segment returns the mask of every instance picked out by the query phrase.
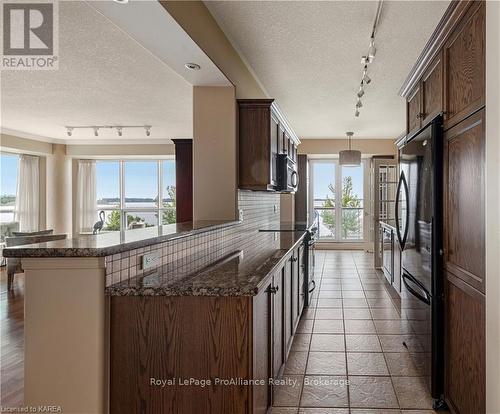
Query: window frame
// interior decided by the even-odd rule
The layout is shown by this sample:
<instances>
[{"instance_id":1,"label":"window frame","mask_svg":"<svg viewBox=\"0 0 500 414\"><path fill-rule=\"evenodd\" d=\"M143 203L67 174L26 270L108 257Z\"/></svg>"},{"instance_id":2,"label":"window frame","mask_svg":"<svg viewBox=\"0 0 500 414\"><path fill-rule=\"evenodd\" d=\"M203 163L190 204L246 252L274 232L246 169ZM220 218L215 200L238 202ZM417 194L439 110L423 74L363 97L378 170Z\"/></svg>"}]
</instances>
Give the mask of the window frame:
<instances>
[{"instance_id":1,"label":"window frame","mask_svg":"<svg viewBox=\"0 0 500 414\"><path fill-rule=\"evenodd\" d=\"M119 204L114 206L98 208L97 213L102 210L105 211L119 211L120 215L120 230L118 231L128 230L127 219L127 214L140 213L156 213L156 223L154 226L162 226L162 212L172 210L172 208L167 207L163 207L163 195L163 163L166 161L175 161L175 158L147 159L133 159L97 159L95 163L104 162L118 162L119 166L119 186L118 190L119 194ZM150 207L131 207L126 205L125 188L125 164L128 162L145 162L156 163L157 185L157 195L158 199L156 206Z\"/></svg>"},{"instance_id":2,"label":"window frame","mask_svg":"<svg viewBox=\"0 0 500 414\"><path fill-rule=\"evenodd\" d=\"M19 176L19 159L21 154L12 152L4 151L0 151L0 156L3 155L17 157L17 168L15 176L15 181L16 193L14 194L15 198L14 203L11 207L13 207L4 210L2 207L1 212L2 214L7 213L9 213L13 215L13 220L11 221L1 221L2 224L5 224L10 223L16 221L16 210L17 192L17 188ZM11 206L7 206L5 207L9 207Z\"/></svg>"}]
</instances>

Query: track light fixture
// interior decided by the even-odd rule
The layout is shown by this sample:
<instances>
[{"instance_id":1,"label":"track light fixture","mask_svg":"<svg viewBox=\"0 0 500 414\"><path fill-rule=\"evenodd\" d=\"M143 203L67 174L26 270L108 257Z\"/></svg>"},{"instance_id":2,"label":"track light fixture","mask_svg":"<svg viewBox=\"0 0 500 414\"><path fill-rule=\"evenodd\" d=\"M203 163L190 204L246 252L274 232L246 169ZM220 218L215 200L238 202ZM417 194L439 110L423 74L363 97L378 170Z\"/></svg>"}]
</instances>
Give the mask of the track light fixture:
<instances>
[{"instance_id":1,"label":"track light fixture","mask_svg":"<svg viewBox=\"0 0 500 414\"><path fill-rule=\"evenodd\" d=\"M356 94L357 100L354 113L355 117L359 117L360 113L359 109L363 106L361 99L365 93L364 86L371 84L371 79L368 75L368 67L374 60L377 50L375 46L375 36L381 13L382 8L383 0L379 0L378 2L375 19L374 21L370 38L369 47L367 53L361 57L361 64L363 65L362 78L360 84L359 90Z\"/></svg>"},{"instance_id":2,"label":"track light fixture","mask_svg":"<svg viewBox=\"0 0 500 414\"><path fill-rule=\"evenodd\" d=\"M102 129L116 129L117 135L121 138L123 135L123 129L130 129L134 128L135 129L140 128L145 130L146 136L151 136L151 132L152 126L150 125L127 125L123 126L105 125L92 125L90 126L65 126L67 135L70 137L72 136L75 129L91 129L95 137L99 137L99 131Z\"/></svg>"}]
</instances>

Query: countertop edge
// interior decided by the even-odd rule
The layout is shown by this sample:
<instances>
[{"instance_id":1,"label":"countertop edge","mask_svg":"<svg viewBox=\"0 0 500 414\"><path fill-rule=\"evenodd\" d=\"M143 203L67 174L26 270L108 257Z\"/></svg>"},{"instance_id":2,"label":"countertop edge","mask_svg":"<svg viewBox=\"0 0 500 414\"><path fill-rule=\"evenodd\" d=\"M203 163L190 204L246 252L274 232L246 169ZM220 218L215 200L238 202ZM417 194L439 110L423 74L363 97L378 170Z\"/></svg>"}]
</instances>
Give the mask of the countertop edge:
<instances>
[{"instance_id":1,"label":"countertop edge","mask_svg":"<svg viewBox=\"0 0 500 414\"><path fill-rule=\"evenodd\" d=\"M233 226L242 223L236 220L225 223L221 223L212 225L198 229L193 229L134 241L126 242L111 246L99 248L85 247L30 247L31 245L24 245L5 247L2 252L4 258L55 258L102 257L120 253L139 248L153 245L172 240L176 240L210 231Z\"/></svg>"}]
</instances>

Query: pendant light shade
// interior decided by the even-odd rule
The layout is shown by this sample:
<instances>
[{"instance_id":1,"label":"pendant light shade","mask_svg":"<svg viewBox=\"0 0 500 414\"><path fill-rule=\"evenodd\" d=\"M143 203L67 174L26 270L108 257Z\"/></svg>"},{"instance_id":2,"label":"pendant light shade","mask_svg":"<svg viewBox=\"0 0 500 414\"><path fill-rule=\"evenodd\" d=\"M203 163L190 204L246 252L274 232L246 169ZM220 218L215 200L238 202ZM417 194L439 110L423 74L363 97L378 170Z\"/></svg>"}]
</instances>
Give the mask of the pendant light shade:
<instances>
[{"instance_id":1,"label":"pendant light shade","mask_svg":"<svg viewBox=\"0 0 500 414\"><path fill-rule=\"evenodd\" d=\"M348 138L348 150L343 150L339 152L339 161L340 165L347 166L357 166L361 165L361 152L357 150L351 150L351 140L354 133L352 132L347 132L346 134Z\"/></svg>"}]
</instances>

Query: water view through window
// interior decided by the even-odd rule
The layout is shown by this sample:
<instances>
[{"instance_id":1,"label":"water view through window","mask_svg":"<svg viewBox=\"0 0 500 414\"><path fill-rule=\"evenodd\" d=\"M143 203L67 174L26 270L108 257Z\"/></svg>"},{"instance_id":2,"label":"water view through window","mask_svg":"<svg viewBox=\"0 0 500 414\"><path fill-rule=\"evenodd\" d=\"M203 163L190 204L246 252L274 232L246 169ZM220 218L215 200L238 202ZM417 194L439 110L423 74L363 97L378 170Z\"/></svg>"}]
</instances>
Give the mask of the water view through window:
<instances>
[{"instance_id":1,"label":"water view through window","mask_svg":"<svg viewBox=\"0 0 500 414\"><path fill-rule=\"evenodd\" d=\"M122 160L120 161L97 161L96 168L98 212L102 210L105 214L104 231L114 231L122 229L130 229L175 223L175 160L135 161Z\"/></svg>"}]
</instances>

